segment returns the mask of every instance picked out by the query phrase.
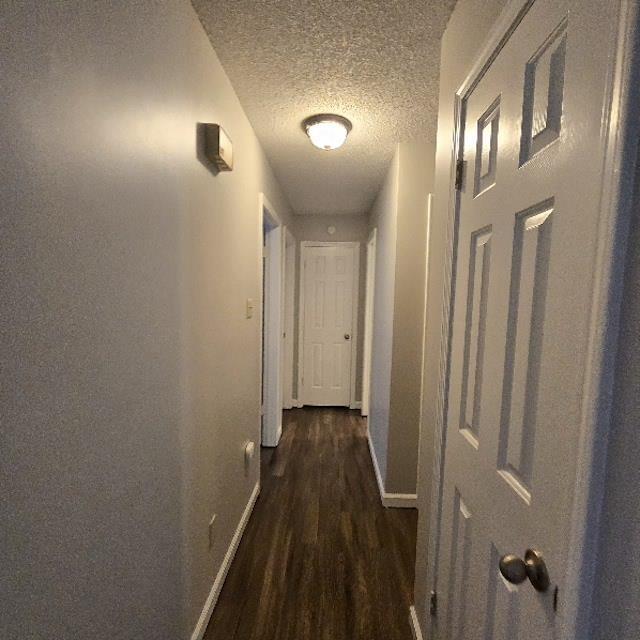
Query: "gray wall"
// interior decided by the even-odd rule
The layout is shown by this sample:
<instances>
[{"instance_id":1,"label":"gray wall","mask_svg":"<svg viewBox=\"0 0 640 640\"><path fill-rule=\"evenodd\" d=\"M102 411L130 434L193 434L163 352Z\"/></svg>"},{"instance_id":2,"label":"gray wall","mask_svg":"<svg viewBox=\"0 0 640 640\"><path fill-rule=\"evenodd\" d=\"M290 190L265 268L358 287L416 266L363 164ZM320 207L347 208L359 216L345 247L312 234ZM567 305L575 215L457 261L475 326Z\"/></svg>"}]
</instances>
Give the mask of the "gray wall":
<instances>
[{"instance_id":1,"label":"gray wall","mask_svg":"<svg viewBox=\"0 0 640 640\"><path fill-rule=\"evenodd\" d=\"M424 141L399 144L382 189L371 210L369 225L377 230L376 269L374 305L372 367L369 428L386 493L415 494L417 469L420 413L420 393L424 313L427 201L433 185L434 144Z\"/></svg>"},{"instance_id":2,"label":"gray wall","mask_svg":"<svg viewBox=\"0 0 640 640\"><path fill-rule=\"evenodd\" d=\"M0 70L2 245L2 413L1 440L2 532L0 637L7 638L185 638L190 636L258 475L258 463L244 475L242 441L259 439L260 408L259 375L260 317L244 320L245 298L261 296L257 193L262 189L288 221L288 210L250 126L188 0L91 3L70 0L66 2L4 2L1 7ZM215 177L197 158L196 123L221 122L234 142L236 169ZM208 551L207 524L213 512L218 515L213 549Z\"/></svg>"},{"instance_id":3,"label":"gray wall","mask_svg":"<svg viewBox=\"0 0 640 640\"><path fill-rule=\"evenodd\" d=\"M640 545L640 501L637 496L640 485L640 369L640 155L637 162L636 190L631 232L628 239L628 263L625 279L613 403L614 407L608 445L608 459L603 506L600 518L601 524L597 570L595 585L595 600L592 607L592 640L637 640L640 627L640 563L637 558Z\"/></svg>"},{"instance_id":4,"label":"gray wall","mask_svg":"<svg viewBox=\"0 0 640 640\"><path fill-rule=\"evenodd\" d=\"M368 220L366 215L297 215L292 218L291 230L297 241L296 262L295 318L294 361L294 377L293 382L294 398L298 399L298 391L299 319L302 315L299 307L300 293L300 242L304 241L327 242L360 242L358 309L356 378L355 400L360 401L362 397L362 373L364 334L365 291L366 281L366 244L368 236ZM336 230L334 234L330 235L327 230L329 226L334 226Z\"/></svg>"},{"instance_id":5,"label":"gray wall","mask_svg":"<svg viewBox=\"0 0 640 640\"><path fill-rule=\"evenodd\" d=\"M371 441L376 455L382 478L384 483L387 472L389 417L393 338L397 220L399 173L399 154L397 150L369 216L370 228L377 228L375 281L371 367L370 406L368 424Z\"/></svg>"},{"instance_id":6,"label":"gray wall","mask_svg":"<svg viewBox=\"0 0 640 640\"><path fill-rule=\"evenodd\" d=\"M420 403L425 310L424 306L426 267L428 195L433 189L435 154L435 143L420 141L399 144L399 173L395 294L394 299L394 320L389 429L389 454L386 482L387 492L416 494L420 417Z\"/></svg>"},{"instance_id":7,"label":"gray wall","mask_svg":"<svg viewBox=\"0 0 640 640\"><path fill-rule=\"evenodd\" d=\"M434 448L434 438L440 353L446 231L449 203L454 105L454 95L467 75L475 55L483 44L500 12L506 4L506 0L459 0L453 13L443 38L440 74L440 92L435 177L435 190L430 229L424 373L423 412L423 428L421 432L418 489L419 516L415 588L415 605L423 630L427 630L429 586L427 582L429 526L429 516Z\"/></svg>"}]
</instances>

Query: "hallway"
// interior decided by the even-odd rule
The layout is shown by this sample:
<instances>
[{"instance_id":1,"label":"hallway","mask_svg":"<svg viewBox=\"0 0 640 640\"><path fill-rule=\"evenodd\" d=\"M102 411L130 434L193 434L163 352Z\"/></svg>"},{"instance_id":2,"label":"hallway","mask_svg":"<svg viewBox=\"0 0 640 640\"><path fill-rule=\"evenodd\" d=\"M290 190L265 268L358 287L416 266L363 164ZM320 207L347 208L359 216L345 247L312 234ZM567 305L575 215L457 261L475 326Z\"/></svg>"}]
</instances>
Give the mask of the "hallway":
<instances>
[{"instance_id":1,"label":"hallway","mask_svg":"<svg viewBox=\"0 0 640 640\"><path fill-rule=\"evenodd\" d=\"M305 408L285 412L283 436L278 449L264 449L262 453L261 493L205 635L206 640L410 640L412 636L408 620L408 610L412 600L417 511L412 509L385 509L381 504L367 443L366 422L357 412L337 409Z\"/></svg>"}]
</instances>

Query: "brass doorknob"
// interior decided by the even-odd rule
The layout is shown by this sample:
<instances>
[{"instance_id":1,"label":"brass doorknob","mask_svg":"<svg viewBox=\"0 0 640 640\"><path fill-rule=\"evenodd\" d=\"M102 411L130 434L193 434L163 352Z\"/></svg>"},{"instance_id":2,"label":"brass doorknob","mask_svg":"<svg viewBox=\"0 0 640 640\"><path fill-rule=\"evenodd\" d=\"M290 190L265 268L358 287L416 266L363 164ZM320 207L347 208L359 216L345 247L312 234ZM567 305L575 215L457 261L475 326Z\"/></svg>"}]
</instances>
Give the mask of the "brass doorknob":
<instances>
[{"instance_id":1,"label":"brass doorknob","mask_svg":"<svg viewBox=\"0 0 640 640\"><path fill-rule=\"evenodd\" d=\"M348 333L344 335L344 339L346 340L350 340L351 336Z\"/></svg>"},{"instance_id":2,"label":"brass doorknob","mask_svg":"<svg viewBox=\"0 0 640 640\"><path fill-rule=\"evenodd\" d=\"M538 591L543 592L547 591L550 585L550 581L548 571L544 560L541 553L535 550L527 549L524 560L512 554L508 554L501 557L499 564L500 572L507 581L513 584L520 584L528 578L534 588Z\"/></svg>"}]
</instances>

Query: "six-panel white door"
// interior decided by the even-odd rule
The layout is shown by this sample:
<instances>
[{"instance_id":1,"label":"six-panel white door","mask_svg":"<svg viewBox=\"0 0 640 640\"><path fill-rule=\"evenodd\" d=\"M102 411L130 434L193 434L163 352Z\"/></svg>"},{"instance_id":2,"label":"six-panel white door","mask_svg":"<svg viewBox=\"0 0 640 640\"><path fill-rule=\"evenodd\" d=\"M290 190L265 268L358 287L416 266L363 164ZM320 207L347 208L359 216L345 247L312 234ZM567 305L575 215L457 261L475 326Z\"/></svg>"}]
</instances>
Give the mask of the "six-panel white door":
<instances>
[{"instance_id":1,"label":"six-panel white door","mask_svg":"<svg viewBox=\"0 0 640 640\"><path fill-rule=\"evenodd\" d=\"M605 137L601 123L608 107L607 85L613 47L615 13L607 3L594 0L537 0L524 8L484 66L472 73L461 95L461 148L465 166L463 185L458 197L455 242L449 388L443 482L441 534L438 559L439 638L450 640L552 640L557 634L564 607L569 534L579 452L578 446L594 284ZM541 552L552 582L545 592L536 591L528 579L516 584L507 580L499 570L500 557L510 553L523 558L528 548Z\"/></svg>"},{"instance_id":2,"label":"six-panel white door","mask_svg":"<svg viewBox=\"0 0 640 640\"><path fill-rule=\"evenodd\" d=\"M303 246L303 284L304 290L303 321L303 349L302 400L304 404L323 406L350 406L351 395L353 334L353 312L356 305L354 279L358 255L355 246L337 244L324 246Z\"/></svg>"}]
</instances>

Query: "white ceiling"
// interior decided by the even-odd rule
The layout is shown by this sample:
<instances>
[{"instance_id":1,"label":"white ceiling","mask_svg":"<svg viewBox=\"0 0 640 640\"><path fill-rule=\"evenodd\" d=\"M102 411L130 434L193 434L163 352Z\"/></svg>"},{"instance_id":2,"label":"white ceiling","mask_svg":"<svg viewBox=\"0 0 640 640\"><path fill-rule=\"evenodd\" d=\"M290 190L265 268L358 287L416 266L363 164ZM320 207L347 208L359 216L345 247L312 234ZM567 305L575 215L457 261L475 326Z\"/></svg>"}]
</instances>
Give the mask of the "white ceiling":
<instances>
[{"instance_id":1,"label":"white ceiling","mask_svg":"<svg viewBox=\"0 0 640 640\"><path fill-rule=\"evenodd\" d=\"M378 191L397 142L418 139L435 139L440 39L456 0L192 0L194 5L294 211L299 214L367 214ZM301 128L301 121L309 115L326 112L339 114L351 119L354 127L344 148L330 152L314 149Z\"/></svg>"}]
</instances>

